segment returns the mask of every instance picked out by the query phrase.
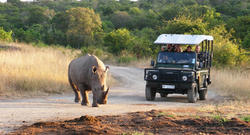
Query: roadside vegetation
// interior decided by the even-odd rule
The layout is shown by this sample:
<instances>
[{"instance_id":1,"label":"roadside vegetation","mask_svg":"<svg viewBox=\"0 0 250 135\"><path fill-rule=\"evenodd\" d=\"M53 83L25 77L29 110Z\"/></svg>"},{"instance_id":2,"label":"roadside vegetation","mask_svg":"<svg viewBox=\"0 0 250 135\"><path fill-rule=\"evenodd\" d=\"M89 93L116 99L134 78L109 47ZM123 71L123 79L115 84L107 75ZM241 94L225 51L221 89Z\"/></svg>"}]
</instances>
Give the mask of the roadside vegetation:
<instances>
[{"instance_id":1,"label":"roadside vegetation","mask_svg":"<svg viewBox=\"0 0 250 135\"><path fill-rule=\"evenodd\" d=\"M250 70L248 69L241 68L237 69L215 69L215 68L211 71L212 77L212 84L210 89L219 94L220 95L229 97L234 100L245 100L245 101L250 99L250 82L249 84L250 76Z\"/></svg>"},{"instance_id":2,"label":"roadside vegetation","mask_svg":"<svg viewBox=\"0 0 250 135\"><path fill-rule=\"evenodd\" d=\"M54 94L61 94L70 90L70 86L68 85L67 72L67 68L69 63L77 52L73 52L70 50L60 47L36 47L31 45L10 43L12 44L2 46L3 43L1 43L1 47L5 47L0 50L0 85L0 96L13 96L14 99L16 95L17 96L32 96Z\"/></svg>"}]
</instances>

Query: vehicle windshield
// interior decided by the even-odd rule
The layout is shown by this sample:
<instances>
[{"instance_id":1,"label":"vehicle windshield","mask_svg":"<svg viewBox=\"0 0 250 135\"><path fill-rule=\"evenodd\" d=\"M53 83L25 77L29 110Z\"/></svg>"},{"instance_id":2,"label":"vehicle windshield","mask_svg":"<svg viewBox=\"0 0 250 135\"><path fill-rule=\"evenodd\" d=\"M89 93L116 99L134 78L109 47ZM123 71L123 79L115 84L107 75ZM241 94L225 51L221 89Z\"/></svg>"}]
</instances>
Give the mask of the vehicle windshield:
<instances>
[{"instance_id":1,"label":"vehicle windshield","mask_svg":"<svg viewBox=\"0 0 250 135\"><path fill-rule=\"evenodd\" d=\"M182 53L174 52L159 52L157 60L157 63L166 64L195 64L195 60L196 56L194 52L180 52Z\"/></svg>"}]
</instances>

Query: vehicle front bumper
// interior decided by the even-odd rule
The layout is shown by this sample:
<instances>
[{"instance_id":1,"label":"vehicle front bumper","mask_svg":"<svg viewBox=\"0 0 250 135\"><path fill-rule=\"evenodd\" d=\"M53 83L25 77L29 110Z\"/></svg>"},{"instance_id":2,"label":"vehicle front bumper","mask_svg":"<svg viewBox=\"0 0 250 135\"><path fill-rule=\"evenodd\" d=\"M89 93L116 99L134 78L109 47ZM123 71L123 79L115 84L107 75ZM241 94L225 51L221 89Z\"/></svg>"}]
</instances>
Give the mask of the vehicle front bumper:
<instances>
[{"instance_id":1,"label":"vehicle front bumper","mask_svg":"<svg viewBox=\"0 0 250 135\"><path fill-rule=\"evenodd\" d=\"M191 89L192 87L193 82L167 82L151 81L147 81L146 86L150 87L153 90L160 93L166 93L171 94L175 93L182 94L186 94L188 89ZM174 85L175 87L174 89L170 88L163 88L163 85Z\"/></svg>"}]
</instances>

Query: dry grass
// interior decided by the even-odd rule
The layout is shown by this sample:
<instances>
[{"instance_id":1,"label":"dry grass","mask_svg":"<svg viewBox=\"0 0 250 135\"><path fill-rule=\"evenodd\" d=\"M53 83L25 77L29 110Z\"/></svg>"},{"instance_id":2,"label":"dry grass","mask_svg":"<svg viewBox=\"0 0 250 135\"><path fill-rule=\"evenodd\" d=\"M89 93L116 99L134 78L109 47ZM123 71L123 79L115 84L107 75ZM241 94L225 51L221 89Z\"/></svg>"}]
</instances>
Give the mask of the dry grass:
<instances>
[{"instance_id":1,"label":"dry grass","mask_svg":"<svg viewBox=\"0 0 250 135\"><path fill-rule=\"evenodd\" d=\"M244 70L236 70L218 69L214 69L211 71L212 77L212 82L211 89L221 95L225 96L229 96L235 99L243 100L247 100L250 99L250 71Z\"/></svg>"},{"instance_id":2,"label":"dry grass","mask_svg":"<svg viewBox=\"0 0 250 135\"><path fill-rule=\"evenodd\" d=\"M0 48L0 92L0 96L10 96L34 95L46 94L57 93L61 93L72 90L68 84L67 73L68 64L77 53L71 51L63 48L58 48L56 49L52 47L47 47L41 48L23 44L16 44L12 43L12 44L5 45Z\"/></svg>"}]
</instances>

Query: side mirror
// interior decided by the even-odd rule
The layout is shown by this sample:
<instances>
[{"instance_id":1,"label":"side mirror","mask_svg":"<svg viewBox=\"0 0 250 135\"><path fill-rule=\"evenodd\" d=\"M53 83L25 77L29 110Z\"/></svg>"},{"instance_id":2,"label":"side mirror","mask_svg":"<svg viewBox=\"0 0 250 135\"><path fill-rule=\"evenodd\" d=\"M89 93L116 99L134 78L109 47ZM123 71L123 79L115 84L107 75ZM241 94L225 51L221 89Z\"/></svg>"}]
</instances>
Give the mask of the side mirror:
<instances>
[{"instance_id":1,"label":"side mirror","mask_svg":"<svg viewBox=\"0 0 250 135\"><path fill-rule=\"evenodd\" d=\"M151 60L151 66L154 66L155 65L155 61L153 60Z\"/></svg>"}]
</instances>

